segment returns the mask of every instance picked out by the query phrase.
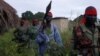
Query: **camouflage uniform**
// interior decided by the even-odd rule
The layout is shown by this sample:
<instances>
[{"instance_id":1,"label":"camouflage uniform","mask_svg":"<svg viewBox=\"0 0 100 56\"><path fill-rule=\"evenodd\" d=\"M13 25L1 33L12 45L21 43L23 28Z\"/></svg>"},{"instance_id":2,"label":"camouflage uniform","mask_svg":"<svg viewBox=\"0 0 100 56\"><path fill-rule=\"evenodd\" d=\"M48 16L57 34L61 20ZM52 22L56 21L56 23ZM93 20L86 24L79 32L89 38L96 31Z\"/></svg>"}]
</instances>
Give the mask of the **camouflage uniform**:
<instances>
[{"instance_id":1,"label":"camouflage uniform","mask_svg":"<svg viewBox=\"0 0 100 56\"><path fill-rule=\"evenodd\" d=\"M38 47L35 41L35 39L38 33L38 28L40 27L36 26L30 26L27 32L28 36L29 34L29 39L28 46L29 48L33 48L34 52L35 52L35 56L37 56L37 51L38 53L37 49Z\"/></svg>"},{"instance_id":2,"label":"camouflage uniform","mask_svg":"<svg viewBox=\"0 0 100 56\"><path fill-rule=\"evenodd\" d=\"M91 6L90 6L86 8L85 13L83 17L80 22L80 25L75 27L74 32L75 36L73 37L77 38L74 40L78 40L76 42L77 44L76 45L77 49L79 52L80 53L84 56L98 56L98 47L97 49L98 45L97 46L98 42L98 30L95 23L96 23L97 17L97 11L95 7Z\"/></svg>"},{"instance_id":3,"label":"camouflage uniform","mask_svg":"<svg viewBox=\"0 0 100 56\"><path fill-rule=\"evenodd\" d=\"M88 28L87 29L85 25L81 25L78 27L77 28L81 27L79 28L83 31L77 31L80 29L76 29L76 34L78 37L77 38L76 42L78 43L74 44L77 46L75 47L77 51L78 49L78 54L83 54L83 56L87 56L87 53L90 53L88 52L92 53L93 56L96 56L94 55L98 56L98 48L93 47L96 46L97 46L98 36L98 29L96 28L95 27L94 32L91 32ZM78 36L79 33L79 35L83 35L82 36ZM75 35L74 37L76 37ZM87 44L87 42L88 42L88 43ZM89 42L90 42L90 43L89 44Z\"/></svg>"},{"instance_id":4,"label":"camouflage uniform","mask_svg":"<svg viewBox=\"0 0 100 56\"><path fill-rule=\"evenodd\" d=\"M14 40L18 43L18 50L17 48L18 53L22 52L23 47L29 47L27 46L29 38L27 34L28 33L26 33L28 28L24 26L21 26L17 28L14 32L14 36L15 36Z\"/></svg>"},{"instance_id":5,"label":"camouflage uniform","mask_svg":"<svg viewBox=\"0 0 100 56\"><path fill-rule=\"evenodd\" d=\"M100 31L99 30L99 35L98 42L98 46L100 46ZM100 56L100 47L99 48L99 56Z\"/></svg>"},{"instance_id":6,"label":"camouflage uniform","mask_svg":"<svg viewBox=\"0 0 100 56\"><path fill-rule=\"evenodd\" d=\"M99 31L99 35L98 42L98 46L100 46L100 24L100 23L98 18L96 25ZM99 56L100 56L100 47L99 48Z\"/></svg>"},{"instance_id":7,"label":"camouflage uniform","mask_svg":"<svg viewBox=\"0 0 100 56\"><path fill-rule=\"evenodd\" d=\"M23 42L28 40L28 37L26 33L27 31L27 27L21 26L19 27L14 31L14 35L16 39L17 40L21 43L23 43Z\"/></svg>"},{"instance_id":8,"label":"camouflage uniform","mask_svg":"<svg viewBox=\"0 0 100 56\"><path fill-rule=\"evenodd\" d=\"M98 36L98 29L96 28L95 27L94 32L91 32L90 30L85 27L85 25L81 25L81 27L85 37L88 37L91 41L92 39L92 44L91 45L97 46ZM98 49L94 47L92 48L94 56L96 56L94 55L98 56Z\"/></svg>"}]
</instances>

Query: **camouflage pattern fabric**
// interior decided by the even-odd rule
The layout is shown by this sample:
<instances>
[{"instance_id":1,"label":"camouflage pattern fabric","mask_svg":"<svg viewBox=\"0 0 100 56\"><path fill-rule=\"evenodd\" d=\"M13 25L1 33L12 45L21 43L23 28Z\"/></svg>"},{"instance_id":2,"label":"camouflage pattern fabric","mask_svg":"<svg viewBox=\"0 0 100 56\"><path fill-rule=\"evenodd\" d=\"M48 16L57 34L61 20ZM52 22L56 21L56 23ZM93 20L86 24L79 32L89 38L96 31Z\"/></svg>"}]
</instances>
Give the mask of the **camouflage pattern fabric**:
<instances>
[{"instance_id":1,"label":"camouflage pattern fabric","mask_svg":"<svg viewBox=\"0 0 100 56\"><path fill-rule=\"evenodd\" d=\"M98 48L93 47L93 46L97 46L98 36L98 29L96 28L95 27L94 32L91 32L88 28L87 29L85 25L80 25L79 27L81 28L82 32L80 30L79 33L77 29L76 34L77 36L73 36L76 37L78 36L78 38L75 39L78 39L78 44L76 44L78 49L77 49L79 54L82 53L80 54L86 55L88 51L89 54L91 51L92 54L90 55L96 56L94 55L98 56ZM91 47L92 47L92 48L91 49Z\"/></svg>"}]
</instances>

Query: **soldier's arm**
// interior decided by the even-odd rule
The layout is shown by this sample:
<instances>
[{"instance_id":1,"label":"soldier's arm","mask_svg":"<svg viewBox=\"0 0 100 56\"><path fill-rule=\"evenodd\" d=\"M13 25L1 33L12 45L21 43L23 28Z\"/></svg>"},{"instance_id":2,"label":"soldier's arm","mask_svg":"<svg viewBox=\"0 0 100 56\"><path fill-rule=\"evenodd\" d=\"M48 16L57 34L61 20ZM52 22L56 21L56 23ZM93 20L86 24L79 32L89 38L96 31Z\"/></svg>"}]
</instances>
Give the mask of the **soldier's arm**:
<instances>
[{"instance_id":1,"label":"soldier's arm","mask_svg":"<svg viewBox=\"0 0 100 56\"><path fill-rule=\"evenodd\" d=\"M63 45L62 41L61 36L56 26L54 26L54 38L56 42L59 46L63 46Z\"/></svg>"}]
</instances>

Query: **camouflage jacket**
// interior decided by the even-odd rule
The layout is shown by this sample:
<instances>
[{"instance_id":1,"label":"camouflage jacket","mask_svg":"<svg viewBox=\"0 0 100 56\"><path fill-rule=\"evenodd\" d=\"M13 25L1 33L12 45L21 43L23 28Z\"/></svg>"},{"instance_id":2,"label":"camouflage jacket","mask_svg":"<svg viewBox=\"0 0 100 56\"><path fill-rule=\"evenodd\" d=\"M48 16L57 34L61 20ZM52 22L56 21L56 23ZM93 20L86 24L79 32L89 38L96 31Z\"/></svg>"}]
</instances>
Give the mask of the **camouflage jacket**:
<instances>
[{"instance_id":1,"label":"camouflage jacket","mask_svg":"<svg viewBox=\"0 0 100 56\"><path fill-rule=\"evenodd\" d=\"M98 36L98 29L96 28L95 27L94 32L91 32L85 25L81 25L75 28L75 33L74 31L75 35L74 38L77 38L74 40L77 40L78 45L83 46L81 47L86 46L84 47L91 46L92 45L97 46ZM76 43L76 45L77 45L77 44Z\"/></svg>"},{"instance_id":2,"label":"camouflage jacket","mask_svg":"<svg viewBox=\"0 0 100 56\"><path fill-rule=\"evenodd\" d=\"M16 40L19 42L26 42L28 40L28 36L27 33L26 33L28 28L26 27L20 27L16 28L16 30L14 32L15 41Z\"/></svg>"}]
</instances>

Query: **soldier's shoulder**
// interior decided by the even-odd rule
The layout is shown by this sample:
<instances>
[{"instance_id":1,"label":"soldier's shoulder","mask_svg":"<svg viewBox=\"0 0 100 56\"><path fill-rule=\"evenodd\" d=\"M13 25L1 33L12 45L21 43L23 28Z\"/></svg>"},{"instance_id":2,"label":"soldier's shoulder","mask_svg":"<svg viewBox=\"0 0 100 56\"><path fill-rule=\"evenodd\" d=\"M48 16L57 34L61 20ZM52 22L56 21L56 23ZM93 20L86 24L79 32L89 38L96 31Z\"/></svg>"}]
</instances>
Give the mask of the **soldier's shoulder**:
<instances>
[{"instance_id":1,"label":"soldier's shoulder","mask_svg":"<svg viewBox=\"0 0 100 56\"><path fill-rule=\"evenodd\" d=\"M82 32L85 31L86 31L86 26L83 24L79 24L81 25L77 25L73 27L73 31L81 31L79 32L83 31Z\"/></svg>"}]
</instances>

